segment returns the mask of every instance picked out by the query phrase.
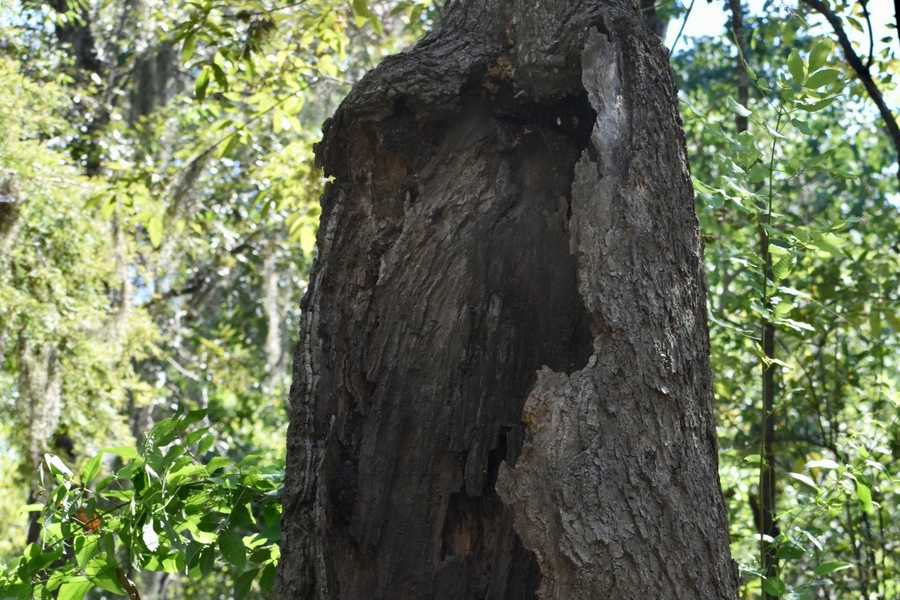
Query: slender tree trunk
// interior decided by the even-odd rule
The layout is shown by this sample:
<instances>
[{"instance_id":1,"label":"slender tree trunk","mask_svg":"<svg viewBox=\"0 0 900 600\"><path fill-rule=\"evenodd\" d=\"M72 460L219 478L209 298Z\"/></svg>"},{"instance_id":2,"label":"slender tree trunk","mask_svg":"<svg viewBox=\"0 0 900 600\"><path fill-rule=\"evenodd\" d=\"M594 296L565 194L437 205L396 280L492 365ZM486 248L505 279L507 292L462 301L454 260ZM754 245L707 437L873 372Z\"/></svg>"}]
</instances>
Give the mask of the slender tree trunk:
<instances>
[{"instance_id":1,"label":"slender tree trunk","mask_svg":"<svg viewBox=\"0 0 900 600\"><path fill-rule=\"evenodd\" d=\"M280 297L277 263L277 243L272 241L264 247L262 282L262 289L263 308L266 319L267 331L265 346L266 362L266 368L265 389L274 390L282 373L281 365L282 361L281 314L279 305Z\"/></svg>"},{"instance_id":2,"label":"slender tree trunk","mask_svg":"<svg viewBox=\"0 0 900 600\"><path fill-rule=\"evenodd\" d=\"M768 580L778 576L778 561L775 541L779 534L779 528L777 524L777 498L775 459L775 403L776 399L775 382L775 373L776 365L770 361L775 360L775 326L770 320L764 319L760 325L763 352L766 360L761 363L762 410L760 416L761 452L761 462L759 474L760 514L759 530L760 534L760 551L761 571ZM760 253L763 263L764 286L770 286L774 280L772 272L772 257L769 248L769 236L765 228L769 221L768 217L759 227ZM763 298L763 306L769 311L773 310L771 296L766 291ZM774 599L776 597L764 592L763 596L764 600Z\"/></svg>"},{"instance_id":3,"label":"slender tree trunk","mask_svg":"<svg viewBox=\"0 0 900 600\"><path fill-rule=\"evenodd\" d=\"M45 452L51 451L51 445L58 428L62 411L62 375L57 348L50 343L32 342L21 336L19 343L19 392L17 400L17 408L27 426L25 433L27 448L27 460L23 466L30 477L29 504L37 501L39 488L38 469ZM38 519L41 513L31 512L27 514L28 526L26 539L27 543L37 542L41 529Z\"/></svg>"},{"instance_id":4,"label":"slender tree trunk","mask_svg":"<svg viewBox=\"0 0 900 600\"><path fill-rule=\"evenodd\" d=\"M440 29L407 52L387 59L357 85L327 125L316 156L333 181L324 193L319 252L303 307L300 346L294 361L279 592L284 599L735 599L739 582L728 551L728 531L718 479L700 243L675 93L664 47L642 23L638 5L624 0L528 3L473 0L449 4Z\"/></svg>"},{"instance_id":5,"label":"slender tree trunk","mask_svg":"<svg viewBox=\"0 0 900 600\"><path fill-rule=\"evenodd\" d=\"M737 85L737 101L746 108L749 104L750 80L746 62L749 58L747 44L743 24L743 9L741 0L728 0L731 13L731 28L738 54L736 61ZM735 112L735 124L738 132L747 132L749 123L747 116Z\"/></svg>"},{"instance_id":6,"label":"slender tree trunk","mask_svg":"<svg viewBox=\"0 0 900 600\"><path fill-rule=\"evenodd\" d=\"M86 3L80 3L70 0L50 0L50 5L60 15L72 14L66 19L57 23L55 30L57 40L63 45L68 47L77 68L88 73L100 74L103 67L96 48L96 40L91 29L91 16Z\"/></svg>"},{"instance_id":7,"label":"slender tree trunk","mask_svg":"<svg viewBox=\"0 0 900 600\"><path fill-rule=\"evenodd\" d=\"M777 494L775 464L775 383L776 365L770 361L775 360L775 326L770 320L764 319L760 326L762 347L766 360L761 365L762 406L760 414L761 460L759 475L759 496L754 512L754 519L759 535L761 572L767 579L777 577L779 569L774 539L779 535L777 523L776 500ZM750 80L747 63L750 59L746 35L743 25L743 9L741 0L729 0L732 31L738 54L736 66L738 102L745 107L749 106L750 90ZM757 229L766 287L774 280L772 273L772 257L769 247L769 237L765 226L769 222L768 217ZM735 124L738 132L748 132L749 122L748 117L736 113ZM771 299L767 291L763 295L763 304L771 310ZM775 597L763 591L763 600L770 600Z\"/></svg>"}]
</instances>

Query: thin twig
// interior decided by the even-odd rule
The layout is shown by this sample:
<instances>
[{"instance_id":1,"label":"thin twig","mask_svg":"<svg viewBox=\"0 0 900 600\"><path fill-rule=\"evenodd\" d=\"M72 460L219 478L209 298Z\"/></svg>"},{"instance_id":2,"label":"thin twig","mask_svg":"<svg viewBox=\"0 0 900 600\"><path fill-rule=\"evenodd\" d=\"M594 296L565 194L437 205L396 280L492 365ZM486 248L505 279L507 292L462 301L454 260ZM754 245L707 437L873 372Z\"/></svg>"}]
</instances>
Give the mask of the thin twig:
<instances>
[{"instance_id":1,"label":"thin twig","mask_svg":"<svg viewBox=\"0 0 900 600\"><path fill-rule=\"evenodd\" d=\"M268 9L264 9L256 11L240 11L236 13L227 13L223 11L223 16L227 18L231 18L248 19L254 17L265 16L280 11L289 9L306 3L306 0L300 0L283 5Z\"/></svg>"},{"instance_id":2,"label":"thin twig","mask_svg":"<svg viewBox=\"0 0 900 600\"><path fill-rule=\"evenodd\" d=\"M669 51L670 55L674 54L674 51L681 37L686 25L686 23L692 11L694 6L695 0L691 0L691 2L688 8L684 18L682 22L677 35Z\"/></svg>"},{"instance_id":3,"label":"thin twig","mask_svg":"<svg viewBox=\"0 0 900 600\"><path fill-rule=\"evenodd\" d=\"M859 0L859 3L862 9L863 14L866 21L869 41L869 49L866 67L870 69L874 61L874 40L873 29L870 16L867 5L868 5L868 0Z\"/></svg>"}]
</instances>

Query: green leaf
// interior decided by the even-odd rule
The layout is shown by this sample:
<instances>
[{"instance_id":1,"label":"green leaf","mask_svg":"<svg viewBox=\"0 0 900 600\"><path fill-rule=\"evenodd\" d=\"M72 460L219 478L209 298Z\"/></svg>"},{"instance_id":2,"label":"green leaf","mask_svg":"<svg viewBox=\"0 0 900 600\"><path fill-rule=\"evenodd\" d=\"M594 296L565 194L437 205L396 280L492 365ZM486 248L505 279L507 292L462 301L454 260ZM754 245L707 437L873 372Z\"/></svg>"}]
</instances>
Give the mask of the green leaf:
<instances>
[{"instance_id":1,"label":"green leaf","mask_svg":"<svg viewBox=\"0 0 900 600\"><path fill-rule=\"evenodd\" d=\"M83 569L96 552L99 546L99 539L96 535L89 537L78 537L75 542L76 558L76 562L79 567Z\"/></svg>"},{"instance_id":2,"label":"green leaf","mask_svg":"<svg viewBox=\"0 0 900 600\"><path fill-rule=\"evenodd\" d=\"M249 503L244 503L233 506L231 513L231 523L239 527L251 529L255 524L255 520L252 514L251 508Z\"/></svg>"},{"instance_id":3,"label":"green leaf","mask_svg":"<svg viewBox=\"0 0 900 600\"><path fill-rule=\"evenodd\" d=\"M792 301L785 300L780 302L776 305L774 309L774 313L776 317L785 317L792 311L794 306Z\"/></svg>"},{"instance_id":4,"label":"green leaf","mask_svg":"<svg viewBox=\"0 0 900 600\"><path fill-rule=\"evenodd\" d=\"M277 573L275 565L276 564L270 563L263 568L259 581L259 585L264 594L269 594L274 589Z\"/></svg>"},{"instance_id":5,"label":"green leaf","mask_svg":"<svg viewBox=\"0 0 900 600\"><path fill-rule=\"evenodd\" d=\"M767 179L769 175L769 170L767 166L761 163L756 163L751 169L749 175L749 182L756 184L761 183Z\"/></svg>"},{"instance_id":6,"label":"green leaf","mask_svg":"<svg viewBox=\"0 0 900 600\"><path fill-rule=\"evenodd\" d=\"M45 523L41 531L41 536L45 543L55 543L61 540L63 536L60 522Z\"/></svg>"},{"instance_id":7,"label":"green leaf","mask_svg":"<svg viewBox=\"0 0 900 600\"><path fill-rule=\"evenodd\" d=\"M186 560L183 552L176 552L163 559L162 564L162 571L167 573L174 574L185 573Z\"/></svg>"},{"instance_id":8,"label":"green leaf","mask_svg":"<svg viewBox=\"0 0 900 600\"><path fill-rule=\"evenodd\" d=\"M234 565L240 567L245 563L246 557L246 553L242 538L240 534L233 530L229 530L220 536L218 541L220 549L224 558Z\"/></svg>"},{"instance_id":9,"label":"green leaf","mask_svg":"<svg viewBox=\"0 0 900 600\"><path fill-rule=\"evenodd\" d=\"M798 481L818 491L819 487L812 478L808 476L803 474L790 472L788 475L789 477Z\"/></svg>"},{"instance_id":10,"label":"green leaf","mask_svg":"<svg viewBox=\"0 0 900 600\"><path fill-rule=\"evenodd\" d=\"M26 549L23 555L24 560L20 563L19 570L20 575L24 579L45 568L49 565L57 561L62 555L62 549L43 551L40 544L30 544Z\"/></svg>"},{"instance_id":11,"label":"green leaf","mask_svg":"<svg viewBox=\"0 0 900 600\"><path fill-rule=\"evenodd\" d=\"M715 195L723 193L720 189L710 186L698 179L692 176L692 182L697 193L701 194Z\"/></svg>"},{"instance_id":12,"label":"green leaf","mask_svg":"<svg viewBox=\"0 0 900 600\"><path fill-rule=\"evenodd\" d=\"M211 64L214 76L217 83L223 91L228 91L229 87L228 80L226 75L223 69L214 61Z\"/></svg>"},{"instance_id":13,"label":"green leaf","mask_svg":"<svg viewBox=\"0 0 900 600\"><path fill-rule=\"evenodd\" d=\"M195 97L202 102L205 99L208 86L210 81L211 71L208 65L204 65L195 83L194 89Z\"/></svg>"},{"instance_id":14,"label":"green leaf","mask_svg":"<svg viewBox=\"0 0 900 600\"><path fill-rule=\"evenodd\" d=\"M765 126L769 134L774 138L785 140L789 139L788 138L770 125L767 122Z\"/></svg>"},{"instance_id":15,"label":"green leaf","mask_svg":"<svg viewBox=\"0 0 900 600\"><path fill-rule=\"evenodd\" d=\"M762 457L758 454L752 454L744 457L743 461L753 466L758 466L762 464Z\"/></svg>"},{"instance_id":16,"label":"green leaf","mask_svg":"<svg viewBox=\"0 0 900 600\"><path fill-rule=\"evenodd\" d=\"M148 221L146 225L149 239L154 248L159 248L162 240L164 221L164 212L156 212Z\"/></svg>"},{"instance_id":17,"label":"green leaf","mask_svg":"<svg viewBox=\"0 0 900 600\"><path fill-rule=\"evenodd\" d=\"M194 463L193 458L185 455L185 446L178 444L173 444L167 451L161 462L158 466L159 470L173 472L180 470L187 465Z\"/></svg>"},{"instance_id":18,"label":"green leaf","mask_svg":"<svg viewBox=\"0 0 900 600\"><path fill-rule=\"evenodd\" d=\"M871 489L866 485L858 481L856 483L856 494L862 509L866 514L870 515L874 513L874 506L873 506Z\"/></svg>"},{"instance_id":19,"label":"green leaf","mask_svg":"<svg viewBox=\"0 0 900 600\"><path fill-rule=\"evenodd\" d=\"M234 600L243 600L249 593L252 583L259 571L257 568L246 572L241 575L235 580L234 591Z\"/></svg>"},{"instance_id":20,"label":"green leaf","mask_svg":"<svg viewBox=\"0 0 900 600\"><path fill-rule=\"evenodd\" d=\"M841 466L833 460L829 459L822 459L818 460L809 461L806 465L806 469L813 469L815 468L829 470L834 470L839 468Z\"/></svg>"},{"instance_id":21,"label":"green leaf","mask_svg":"<svg viewBox=\"0 0 900 600\"><path fill-rule=\"evenodd\" d=\"M368 18L370 14L369 8L366 0L352 0L352 9L355 16L360 17Z\"/></svg>"},{"instance_id":22,"label":"green leaf","mask_svg":"<svg viewBox=\"0 0 900 600\"><path fill-rule=\"evenodd\" d=\"M82 469L80 474L80 478L83 485L88 486L94 479L99 472L102 459L102 454L98 454L86 463Z\"/></svg>"},{"instance_id":23,"label":"green leaf","mask_svg":"<svg viewBox=\"0 0 900 600\"><path fill-rule=\"evenodd\" d=\"M811 296L806 292L787 286L779 286L777 290L781 293L789 295L806 300L810 300Z\"/></svg>"},{"instance_id":24,"label":"green leaf","mask_svg":"<svg viewBox=\"0 0 900 600\"><path fill-rule=\"evenodd\" d=\"M197 36L195 35L195 31L192 31L186 35L183 42L182 53L182 63L184 64L188 63L195 53L197 42Z\"/></svg>"},{"instance_id":25,"label":"green leaf","mask_svg":"<svg viewBox=\"0 0 900 600\"><path fill-rule=\"evenodd\" d=\"M129 446L123 446L119 447L107 447L102 449L100 452L120 457L124 460L134 459L139 456L137 449Z\"/></svg>"},{"instance_id":26,"label":"green leaf","mask_svg":"<svg viewBox=\"0 0 900 600\"><path fill-rule=\"evenodd\" d=\"M32 585L29 583L17 583L13 584L4 584L0 585L0 599L5 600L29 600L40 597L33 593Z\"/></svg>"},{"instance_id":27,"label":"green leaf","mask_svg":"<svg viewBox=\"0 0 900 600\"><path fill-rule=\"evenodd\" d=\"M57 600L82 600L88 591L93 587L91 583L86 577L78 576L69 579L62 583L59 589Z\"/></svg>"},{"instance_id":28,"label":"green leaf","mask_svg":"<svg viewBox=\"0 0 900 600\"><path fill-rule=\"evenodd\" d=\"M307 256L312 256L315 249L316 241L316 232L314 226L302 226L299 231L299 244L303 252Z\"/></svg>"},{"instance_id":29,"label":"green leaf","mask_svg":"<svg viewBox=\"0 0 900 600\"><path fill-rule=\"evenodd\" d=\"M785 595L787 591L786 585L779 577L774 576L768 578L763 581L762 586L763 590L768 594L775 597L781 597Z\"/></svg>"},{"instance_id":30,"label":"green leaf","mask_svg":"<svg viewBox=\"0 0 900 600\"><path fill-rule=\"evenodd\" d=\"M159 538L153 526L152 518L144 524L142 528L142 540L150 552L155 552L159 547Z\"/></svg>"},{"instance_id":31,"label":"green leaf","mask_svg":"<svg viewBox=\"0 0 900 600\"><path fill-rule=\"evenodd\" d=\"M830 40L826 39L819 39L813 46L809 55L808 68L808 72L813 73L826 64L828 58L832 51L833 46Z\"/></svg>"},{"instance_id":32,"label":"green leaf","mask_svg":"<svg viewBox=\"0 0 900 600\"><path fill-rule=\"evenodd\" d=\"M377 15L370 11L368 19L367 19L370 26L374 29L377 34L382 35L384 34L383 26Z\"/></svg>"},{"instance_id":33,"label":"green leaf","mask_svg":"<svg viewBox=\"0 0 900 600\"><path fill-rule=\"evenodd\" d=\"M815 570L816 575L822 576L826 576L834 573L852 568L852 564L841 561L826 561L828 562L821 563Z\"/></svg>"},{"instance_id":34,"label":"green leaf","mask_svg":"<svg viewBox=\"0 0 900 600\"><path fill-rule=\"evenodd\" d=\"M163 446L167 445L175 439L180 432L179 423L176 418L168 418L160 421L152 428L149 436L153 441L156 446Z\"/></svg>"},{"instance_id":35,"label":"green leaf","mask_svg":"<svg viewBox=\"0 0 900 600\"><path fill-rule=\"evenodd\" d=\"M817 536L810 532L804 529L798 529L800 533L804 535L815 547L820 552L824 551L825 546L822 542Z\"/></svg>"},{"instance_id":36,"label":"green leaf","mask_svg":"<svg viewBox=\"0 0 900 600\"><path fill-rule=\"evenodd\" d=\"M193 431L186 437L185 444L187 446L194 446L205 435L207 435L208 427Z\"/></svg>"},{"instance_id":37,"label":"green leaf","mask_svg":"<svg viewBox=\"0 0 900 600\"><path fill-rule=\"evenodd\" d=\"M200 464L193 463L183 466L176 470L169 473L166 478L168 483L176 484L180 484L182 481L208 475L206 467Z\"/></svg>"},{"instance_id":38,"label":"green leaf","mask_svg":"<svg viewBox=\"0 0 900 600\"><path fill-rule=\"evenodd\" d=\"M748 108L734 100L731 96L728 99L731 108L733 112L739 116L744 117L748 117L753 114Z\"/></svg>"},{"instance_id":39,"label":"green leaf","mask_svg":"<svg viewBox=\"0 0 900 600\"><path fill-rule=\"evenodd\" d=\"M776 280L782 280L789 275L792 269L793 260L791 256L785 256L776 262L773 266L773 274Z\"/></svg>"},{"instance_id":40,"label":"green leaf","mask_svg":"<svg viewBox=\"0 0 900 600\"><path fill-rule=\"evenodd\" d=\"M850 16L846 16L847 21L853 29L857 30L860 34L865 32L865 28L859 20L854 17Z\"/></svg>"},{"instance_id":41,"label":"green leaf","mask_svg":"<svg viewBox=\"0 0 900 600\"><path fill-rule=\"evenodd\" d=\"M117 565L108 558L106 562L96 563L91 563L95 565L94 569L88 568L86 571L96 587L114 594L126 595L119 582L118 569Z\"/></svg>"},{"instance_id":42,"label":"green leaf","mask_svg":"<svg viewBox=\"0 0 900 600\"><path fill-rule=\"evenodd\" d=\"M204 434L197 445L197 449L196 451L198 456L201 456L207 453L214 444L215 442L215 437L210 434Z\"/></svg>"},{"instance_id":43,"label":"green leaf","mask_svg":"<svg viewBox=\"0 0 900 600\"><path fill-rule=\"evenodd\" d=\"M192 538L199 544L208 545L216 542L218 536L214 533L201 530L195 526L189 529Z\"/></svg>"},{"instance_id":44,"label":"green leaf","mask_svg":"<svg viewBox=\"0 0 900 600\"><path fill-rule=\"evenodd\" d=\"M795 331L801 332L805 331L810 332L814 332L815 328L810 324L792 319L784 318L779 318L775 320L776 324L784 326Z\"/></svg>"},{"instance_id":45,"label":"green leaf","mask_svg":"<svg viewBox=\"0 0 900 600\"><path fill-rule=\"evenodd\" d=\"M208 415L208 410L198 409L196 410L192 410L183 415L182 419L187 426L192 425L201 421Z\"/></svg>"},{"instance_id":46,"label":"green leaf","mask_svg":"<svg viewBox=\"0 0 900 600\"><path fill-rule=\"evenodd\" d=\"M225 469L233 464L232 460L226 457L220 456L216 456L211 459L207 465L208 472L212 474L222 469Z\"/></svg>"},{"instance_id":47,"label":"green leaf","mask_svg":"<svg viewBox=\"0 0 900 600\"><path fill-rule=\"evenodd\" d=\"M116 556L116 547L115 543L116 537L113 533L109 532L102 535L101 538L101 544L103 551L107 553L108 557L111 558Z\"/></svg>"},{"instance_id":48,"label":"green leaf","mask_svg":"<svg viewBox=\"0 0 900 600\"><path fill-rule=\"evenodd\" d=\"M68 477L73 475L72 471L64 464L60 458L55 455L48 453L44 455L46 463L52 472Z\"/></svg>"},{"instance_id":49,"label":"green leaf","mask_svg":"<svg viewBox=\"0 0 900 600\"><path fill-rule=\"evenodd\" d=\"M195 542L190 542L187 547L184 553L185 555L185 563L188 570L194 569L198 565L201 551L203 550L203 545Z\"/></svg>"},{"instance_id":50,"label":"green leaf","mask_svg":"<svg viewBox=\"0 0 900 600\"><path fill-rule=\"evenodd\" d=\"M66 581L68 576L65 572L61 571L53 571L50 575L48 579L46 584L47 590L52 591L58 590L61 585Z\"/></svg>"},{"instance_id":51,"label":"green leaf","mask_svg":"<svg viewBox=\"0 0 900 600\"><path fill-rule=\"evenodd\" d=\"M797 50L793 49L790 53L787 62L788 68L794 81L798 85L803 85L805 77L805 65Z\"/></svg>"},{"instance_id":52,"label":"green leaf","mask_svg":"<svg viewBox=\"0 0 900 600\"><path fill-rule=\"evenodd\" d=\"M813 133L812 129L808 126L805 122L795 118L796 119L791 119L791 123L802 133L808 135L812 135Z\"/></svg>"},{"instance_id":53,"label":"green leaf","mask_svg":"<svg viewBox=\"0 0 900 600\"><path fill-rule=\"evenodd\" d=\"M881 310L875 306L871 306L868 317L869 323L870 333L873 338L880 338L882 331L882 327Z\"/></svg>"},{"instance_id":54,"label":"green leaf","mask_svg":"<svg viewBox=\"0 0 900 600\"><path fill-rule=\"evenodd\" d=\"M834 233L828 232L823 233L816 233L809 241L812 245L834 256L839 256L842 252L842 247L844 244L844 239Z\"/></svg>"},{"instance_id":55,"label":"green leaf","mask_svg":"<svg viewBox=\"0 0 900 600\"><path fill-rule=\"evenodd\" d=\"M829 96L811 104L799 103L797 106L801 109L808 112L815 112L823 109L830 105L835 100L836 96Z\"/></svg>"},{"instance_id":56,"label":"green leaf","mask_svg":"<svg viewBox=\"0 0 900 600\"><path fill-rule=\"evenodd\" d=\"M816 89L833 83L839 80L840 75L840 71L833 69L822 69L810 75L804 84L808 89Z\"/></svg>"},{"instance_id":57,"label":"green leaf","mask_svg":"<svg viewBox=\"0 0 900 600\"><path fill-rule=\"evenodd\" d=\"M801 546L795 542L791 541L787 541L778 545L776 552L777 558L784 560L795 560L802 559L806 554L806 550Z\"/></svg>"},{"instance_id":58,"label":"green leaf","mask_svg":"<svg viewBox=\"0 0 900 600\"><path fill-rule=\"evenodd\" d=\"M234 132L225 137L219 144L219 149L217 153L218 157L223 158L231 155L240 141L240 135L236 132Z\"/></svg>"},{"instance_id":59,"label":"green leaf","mask_svg":"<svg viewBox=\"0 0 900 600\"><path fill-rule=\"evenodd\" d=\"M211 573L215 565L215 553L213 547L205 547L200 554L199 565L201 573L205 576Z\"/></svg>"}]
</instances>

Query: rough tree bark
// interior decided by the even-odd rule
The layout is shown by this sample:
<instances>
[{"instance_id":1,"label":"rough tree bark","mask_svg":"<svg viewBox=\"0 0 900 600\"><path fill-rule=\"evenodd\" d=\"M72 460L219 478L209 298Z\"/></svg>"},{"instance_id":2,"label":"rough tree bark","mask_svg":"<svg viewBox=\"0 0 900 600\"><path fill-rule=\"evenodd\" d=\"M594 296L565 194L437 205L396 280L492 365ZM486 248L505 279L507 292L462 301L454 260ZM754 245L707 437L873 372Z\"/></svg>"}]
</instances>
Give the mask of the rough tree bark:
<instances>
[{"instance_id":1,"label":"rough tree bark","mask_svg":"<svg viewBox=\"0 0 900 600\"><path fill-rule=\"evenodd\" d=\"M356 86L326 126L316 157L332 180L322 200L319 253L306 297L291 394L280 586L284 599L733 599L737 588L717 470L700 243L672 77L659 38L642 26L638 3L629 0L451 1L439 28L409 51L387 59Z\"/></svg>"}]
</instances>

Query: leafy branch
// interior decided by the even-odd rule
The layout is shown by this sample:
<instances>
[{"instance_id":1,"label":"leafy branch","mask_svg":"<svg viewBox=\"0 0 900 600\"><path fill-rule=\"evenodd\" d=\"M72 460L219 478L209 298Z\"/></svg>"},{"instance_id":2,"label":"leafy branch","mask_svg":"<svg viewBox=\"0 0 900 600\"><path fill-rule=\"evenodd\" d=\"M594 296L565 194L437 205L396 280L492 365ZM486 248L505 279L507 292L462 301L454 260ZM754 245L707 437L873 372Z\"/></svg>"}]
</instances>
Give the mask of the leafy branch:
<instances>
[{"instance_id":1,"label":"leafy branch","mask_svg":"<svg viewBox=\"0 0 900 600\"><path fill-rule=\"evenodd\" d=\"M862 83L872 101L874 102L880 114L886 131L894 146L898 161L898 169L897 176L900 180L900 129L893 113L887 105L881 92L873 78L870 70L871 62L867 66L856 52L843 27L840 17L822 0L802 0L805 4L826 18L838 39L846 60Z\"/></svg>"}]
</instances>

